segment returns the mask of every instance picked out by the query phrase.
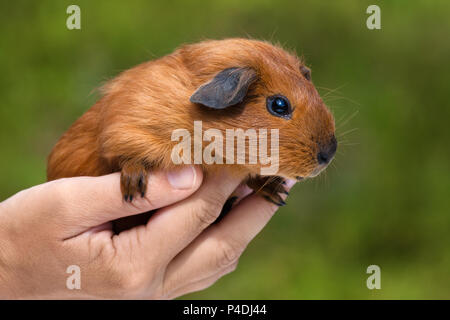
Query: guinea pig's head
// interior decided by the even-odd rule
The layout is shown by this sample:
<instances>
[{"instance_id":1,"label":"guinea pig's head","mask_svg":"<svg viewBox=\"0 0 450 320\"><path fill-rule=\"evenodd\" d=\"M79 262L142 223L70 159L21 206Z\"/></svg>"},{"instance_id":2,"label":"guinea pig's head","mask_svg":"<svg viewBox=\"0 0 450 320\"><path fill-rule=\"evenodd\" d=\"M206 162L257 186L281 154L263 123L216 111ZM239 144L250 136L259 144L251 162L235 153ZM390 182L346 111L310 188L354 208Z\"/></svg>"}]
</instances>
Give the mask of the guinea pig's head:
<instances>
[{"instance_id":1,"label":"guinea pig's head","mask_svg":"<svg viewBox=\"0 0 450 320\"><path fill-rule=\"evenodd\" d=\"M297 56L267 42L243 39L231 39L216 41L208 41L189 46L185 53L184 62L189 69L196 74L194 85L195 89L189 100L198 108L207 127L223 129L229 128L254 129L268 129L268 152L270 153L271 140L275 138L269 134L271 129L278 129L279 140L278 167L277 175L287 178L303 179L316 176L330 163L334 156L337 148L334 119L322 100L312 82L310 70ZM253 171L255 166L248 165Z\"/></svg>"}]
</instances>

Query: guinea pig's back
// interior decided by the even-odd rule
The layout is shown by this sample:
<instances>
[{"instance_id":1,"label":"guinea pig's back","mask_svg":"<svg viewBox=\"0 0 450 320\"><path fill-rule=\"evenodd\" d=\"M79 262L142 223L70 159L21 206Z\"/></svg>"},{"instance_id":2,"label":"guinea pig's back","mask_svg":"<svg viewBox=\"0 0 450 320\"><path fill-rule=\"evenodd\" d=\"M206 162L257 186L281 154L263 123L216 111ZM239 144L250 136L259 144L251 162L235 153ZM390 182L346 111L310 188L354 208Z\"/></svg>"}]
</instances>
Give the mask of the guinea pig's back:
<instances>
[{"instance_id":1,"label":"guinea pig's back","mask_svg":"<svg viewBox=\"0 0 450 320\"><path fill-rule=\"evenodd\" d=\"M48 158L47 173L47 180L53 180L66 177L81 176L97 176L109 173L112 171L108 164L100 159L100 154L98 148L98 135L100 119L101 100L80 117L64 134L53 148Z\"/></svg>"},{"instance_id":2,"label":"guinea pig's back","mask_svg":"<svg viewBox=\"0 0 450 320\"><path fill-rule=\"evenodd\" d=\"M110 81L101 88L103 97L74 123L56 144L48 158L47 175L48 180L77 176L97 176L120 171L120 158L142 158L154 163L159 163L164 167L170 166L171 135L173 129L182 128L191 128L193 122L188 108L189 96L193 90L191 80L188 73L176 53L156 60L147 62L125 71Z\"/></svg>"}]
</instances>

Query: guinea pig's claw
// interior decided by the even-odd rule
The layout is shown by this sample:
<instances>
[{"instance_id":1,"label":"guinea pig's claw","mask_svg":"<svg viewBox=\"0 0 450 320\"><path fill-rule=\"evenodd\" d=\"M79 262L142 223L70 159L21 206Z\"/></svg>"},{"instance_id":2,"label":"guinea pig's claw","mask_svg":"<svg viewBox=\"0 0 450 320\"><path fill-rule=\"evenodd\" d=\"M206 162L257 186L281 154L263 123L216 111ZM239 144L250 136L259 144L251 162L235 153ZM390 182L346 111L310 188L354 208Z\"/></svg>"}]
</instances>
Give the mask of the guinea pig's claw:
<instances>
[{"instance_id":1,"label":"guinea pig's claw","mask_svg":"<svg viewBox=\"0 0 450 320\"><path fill-rule=\"evenodd\" d=\"M278 201L269 196L265 195L264 198L268 201L280 207L286 205L286 202L280 198Z\"/></svg>"},{"instance_id":2,"label":"guinea pig's claw","mask_svg":"<svg viewBox=\"0 0 450 320\"><path fill-rule=\"evenodd\" d=\"M121 173L121 191L125 202L132 202L135 197L135 194L141 195L141 198L145 196L147 189L147 181L148 171L144 165L135 163L131 164L126 163L122 168Z\"/></svg>"},{"instance_id":3,"label":"guinea pig's claw","mask_svg":"<svg viewBox=\"0 0 450 320\"><path fill-rule=\"evenodd\" d=\"M251 188L257 193L261 194L266 200L278 206L282 206L286 205L285 200L280 196L283 194L287 196L290 193L286 190L285 185L286 185L285 180L281 177L275 176L270 177L258 177L250 179L247 184Z\"/></svg>"}]
</instances>

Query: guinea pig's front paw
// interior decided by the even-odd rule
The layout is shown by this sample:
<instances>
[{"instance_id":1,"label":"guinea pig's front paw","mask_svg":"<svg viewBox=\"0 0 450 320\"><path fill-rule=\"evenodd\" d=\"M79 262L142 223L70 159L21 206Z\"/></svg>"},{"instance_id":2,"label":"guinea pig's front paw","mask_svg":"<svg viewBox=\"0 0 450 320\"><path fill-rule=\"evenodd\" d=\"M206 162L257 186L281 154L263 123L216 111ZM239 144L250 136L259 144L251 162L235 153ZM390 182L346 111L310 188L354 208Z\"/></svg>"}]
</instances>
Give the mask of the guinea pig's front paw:
<instances>
[{"instance_id":1,"label":"guinea pig's front paw","mask_svg":"<svg viewBox=\"0 0 450 320\"><path fill-rule=\"evenodd\" d=\"M130 201L131 203L136 193L137 194L144 198L147 188L147 179L149 172L144 164L139 162L127 162L122 165L121 174L121 191L125 201Z\"/></svg>"},{"instance_id":2,"label":"guinea pig's front paw","mask_svg":"<svg viewBox=\"0 0 450 320\"><path fill-rule=\"evenodd\" d=\"M269 177L263 177L251 178L247 183L248 186L255 191L255 193L262 195L266 200L275 204L279 206L283 206L287 204L280 195L283 194L288 195L288 191L284 187L285 183L284 179L278 176L271 176Z\"/></svg>"}]
</instances>

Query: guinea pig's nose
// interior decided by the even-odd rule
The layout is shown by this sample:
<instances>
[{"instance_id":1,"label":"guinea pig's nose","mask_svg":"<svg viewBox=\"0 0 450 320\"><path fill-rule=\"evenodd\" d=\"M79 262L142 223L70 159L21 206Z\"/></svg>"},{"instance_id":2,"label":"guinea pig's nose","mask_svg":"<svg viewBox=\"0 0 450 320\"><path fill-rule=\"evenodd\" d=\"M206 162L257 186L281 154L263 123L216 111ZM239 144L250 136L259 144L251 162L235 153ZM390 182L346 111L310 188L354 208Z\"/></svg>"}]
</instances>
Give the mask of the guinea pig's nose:
<instances>
[{"instance_id":1,"label":"guinea pig's nose","mask_svg":"<svg viewBox=\"0 0 450 320\"><path fill-rule=\"evenodd\" d=\"M337 141L334 135L333 135L328 144L321 146L321 147L317 155L317 160L320 165L329 163L335 154L337 149Z\"/></svg>"}]
</instances>

